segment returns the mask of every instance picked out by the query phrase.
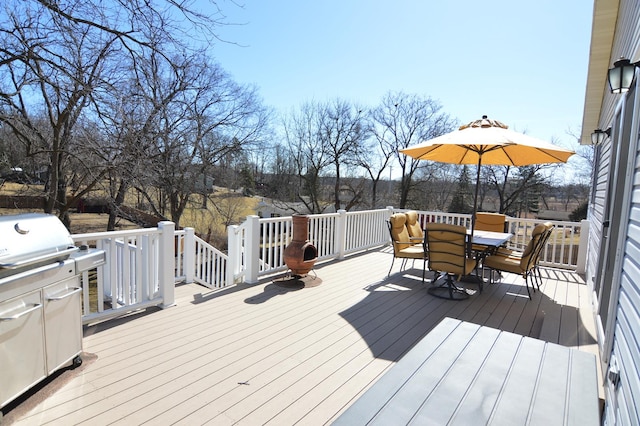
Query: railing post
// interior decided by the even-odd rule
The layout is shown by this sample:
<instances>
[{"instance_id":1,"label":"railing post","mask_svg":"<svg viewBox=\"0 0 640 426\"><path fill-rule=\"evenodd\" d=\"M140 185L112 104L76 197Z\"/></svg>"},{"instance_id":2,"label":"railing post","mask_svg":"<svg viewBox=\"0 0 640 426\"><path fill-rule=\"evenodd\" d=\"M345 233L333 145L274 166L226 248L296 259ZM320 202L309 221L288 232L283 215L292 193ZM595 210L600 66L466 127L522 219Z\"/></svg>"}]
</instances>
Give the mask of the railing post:
<instances>
[{"instance_id":1,"label":"railing post","mask_svg":"<svg viewBox=\"0 0 640 426\"><path fill-rule=\"evenodd\" d=\"M336 233L335 235L336 241L335 241L337 257L340 260L344 259L345 254L347 223L346 224L347 219L346 210L341 209L337 211L338 215L336 225Z\"/></svg>"},{"instance_id":2,"label":"railing post","mask_svg":"<svg viewBox=\"0 0 640 426\"><path fill-rule=\"evenodd\" d=\"M239 239L237 235L237 225L228 225L227 231L228 255L226 277L226 287L235 284L235 277L240 271L242 260L242 255L240 249Z\"/></svg>"},{"instance_id":3,"label":"railing post","mask_svg":"<svg viewBox=\"0 0 640 426\"><path fill-rule=\"evenodd\" d=\"M195 232L194 228L186 227L185 229L183 248L183 265L186 283L191 283L194 281L195 271L195 257L196 251Z\"/></svg>"},{"instance_id":4,"label":"railing post","mask_svg":"<svg viewBox=\"0 0 640 426\"><path fill-rule=\"evenodd\" d=\"M175 299L175 238L174 234L175 230L175 223L168 221L162 221L158 223L158 230L160 231L158 269L159 287L159 291L162 297L163 301L161 308L165 308L175 305Z\"/></svg>"},{"instance_id":5,"label":"railing post","mask_svg":"<svg viewBox=\"0 0 640 426\"><path fill-rule=\"evenodd\" d=\"M389 222L394 211L394 207L392 206L387 206L386 209L386 215L385 219L388 223ZM387 232L385 234L389 237L388 241L388 245L392 243L392 240L389 234L389 233L388 229ZM386 223L385 226L387 225Z\"/></svg>"},{"instance_id":6,"label":"railing post","mask_svg":"<svg viewBox=\"0 0 640 426\"><path fill-rule=\"evenodd\" d=\"M247 225L245 247L245 261L246 269L245 282L249 284L254 284L258 282L258 277L260 261L259 255L260 241L260 229L259 216L255 215L247 216Z\"/></svg>"},{"instance_id":7,"label":"railing post","mask_svg":"<svg viewBox=\"0 0 640 426\"><path fill-rule=\"evenodd\" d=\"M590 229L590 222L585 219L581 221L580 230L580 238L579 242L577 259L576 272L582 274L586 273L586 263L588 244L588 240Z\"/></svg>"},{"instance_id":8,"label":"railing post","mask_svg":"<svg viewBox=\"0 0 640 426\"><path fill-rule=\"evenodd\" d=\"M384 209L387 211L386 220L389 220L393 214L394 210L394 207L392 206L388 206Z\"/></svg>"}]
</instances>

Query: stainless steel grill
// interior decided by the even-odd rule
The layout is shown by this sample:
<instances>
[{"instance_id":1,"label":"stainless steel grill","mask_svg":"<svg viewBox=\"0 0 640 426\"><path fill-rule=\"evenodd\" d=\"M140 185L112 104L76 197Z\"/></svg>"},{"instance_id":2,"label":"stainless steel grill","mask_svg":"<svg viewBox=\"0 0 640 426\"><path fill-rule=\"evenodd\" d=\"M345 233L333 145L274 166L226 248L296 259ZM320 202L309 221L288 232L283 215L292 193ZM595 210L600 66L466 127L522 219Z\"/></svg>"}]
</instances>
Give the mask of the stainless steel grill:
<instances>
[{"instance_id":1,"label":"stainless steel grill","mask_svg":"<svg viewBox=\"0 0 640 426\"><path fill-rule=\"evenodd\" d=\"M0 409L43 379L64 366L81 364L82 339L81 274L85 271L102 265L105 261L105 251L75 246L67 229L55 216L35 213L0 217Z\"/></svg>"}]
</instances>

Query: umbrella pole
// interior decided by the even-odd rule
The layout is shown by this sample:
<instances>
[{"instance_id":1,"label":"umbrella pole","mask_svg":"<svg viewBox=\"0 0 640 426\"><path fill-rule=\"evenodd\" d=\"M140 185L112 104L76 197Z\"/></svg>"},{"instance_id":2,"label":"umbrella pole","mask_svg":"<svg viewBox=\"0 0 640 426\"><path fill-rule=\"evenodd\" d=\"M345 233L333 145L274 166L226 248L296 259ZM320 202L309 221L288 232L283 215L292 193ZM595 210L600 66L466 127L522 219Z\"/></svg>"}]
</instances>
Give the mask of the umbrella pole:
<instances>
[{"instance_id":1,"label":"umbrella pole","mask_svg":"<svg viewBox=\"0 0 640 426\"><path fill-rule=\"evenodd\" d=\"M477 207L477 202L479 189L480 171L482 157L483 156L479 155L478 159L476 183L474 199L474 203L472 215L471 238L473 238L473 237L475 226Z\"/></svg>"},{"instance_id":2,"label":"umbrella pole","mask_svg":"<svg viewBox=\"0 0 640 426\"><path fill-rule=\"evenodd\" d=\"M478 196L480 175L481 159L482 155L480 152L479 155L477 169L477 173L475 190L473 211L472 212L472 216L471 233L468 246L467 253L467 257L471 257L472 246L471 242L473 241L475 226L477 206L477 202Z\"/></svg>"}]
</instances>

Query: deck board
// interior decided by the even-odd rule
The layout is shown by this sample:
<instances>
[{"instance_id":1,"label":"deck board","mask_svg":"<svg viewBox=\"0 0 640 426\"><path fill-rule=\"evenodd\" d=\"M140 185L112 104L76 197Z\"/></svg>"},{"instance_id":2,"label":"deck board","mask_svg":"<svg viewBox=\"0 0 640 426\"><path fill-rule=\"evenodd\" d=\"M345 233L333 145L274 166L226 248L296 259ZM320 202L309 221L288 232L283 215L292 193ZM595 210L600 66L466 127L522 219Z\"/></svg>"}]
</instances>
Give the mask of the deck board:
<instances>
[{"instance_id":1,"label":"deck board","mask_svg":"<svg viewBox=\"0 0 640 426\"><path fill-rule=\"evenodd\" d=\"M485 286L481 294L473 283L466 286L475 293L465 301L451 301L434 298L425 291L433 274L427 272L427 284L422 283L422 261L401 272L397 261L390 276L386 276L392 256L387 248L317 265L314 271L323 282L315 287L294 290L275 283L282 277L272 277L254 285L242 285L215 291L191 283L176 286L176 306L164 310L154 309L85 328L84 352L97 358L75 375L39 404L30 405L28 400L7 415L8 424L126 424L329 424L445 317L450 317L597 352L586 286L576 273L545 270L543 288L529 301L522 277L504 273L500 283Z\"/></svg>"}]
</instances>

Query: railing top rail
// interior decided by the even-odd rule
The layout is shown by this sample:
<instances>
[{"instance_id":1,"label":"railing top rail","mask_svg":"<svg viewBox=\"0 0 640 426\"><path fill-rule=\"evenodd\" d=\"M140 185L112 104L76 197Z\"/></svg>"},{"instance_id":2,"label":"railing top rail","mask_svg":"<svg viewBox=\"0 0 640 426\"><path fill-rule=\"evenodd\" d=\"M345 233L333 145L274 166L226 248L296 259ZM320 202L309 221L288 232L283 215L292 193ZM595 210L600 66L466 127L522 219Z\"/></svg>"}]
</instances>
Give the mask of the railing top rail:
<instances>
[{"instance_id":1,"label":"railing top rail","mask_svg":"<svg viewBox=\"0 0 640 426\"><path fill-rule=\"evenodd\" d=\"M372 210L352 211L347 211L346 214L349 215L365 215L375 213L387 212L389 210L387 209L372 209Z\"/></svg>"},{"instance_id":2,"label":"railing top rail","mask_svg":"<svg viewBox=\"0 0 640 426\"><path fill-rule=\"evenodd\" d=\"M264 218L260 218L259 221L261 223L273 223L285 221L289 221L291 220L291 216L277 216L279 217Z\"/></svg>"},{"instance_id":3,"label":"railing top rail","mask_svg":"<svg viewBox=\"0 0 640 426\"><path fill-rule=\"evenodd\" d=\"M307 215L312 218L317 217L335 217L339 216L339 213L335 212L333 213L327 213L313 214Z\"/></svg>"},{"instance_id":4,"label":"railing top rail","mask_svg":"<svg viewBox=\"0 0 640 426\"><path fill-rule=\"evenodd\" d=\"M91 233L75 234L70 235L74 241L84 240L99 239L117 237L122 237L143 235L156 234L161 233L157 228L140 228L142 229L137 229L117 231L95 232Z\"/></svg>"},{"instance_id":5,"label":"railing top rail","mask_svg":"<svg viewBox=\"0 0 640 426\"><path fill-rule=\"evenodd\" d=\"M287 216L282 216L266 218L259 218L260 223L275 223L285 221L292 221L292 215ZM335 217L340 215L337 213L323 213L319 214L310 214L306 215L310 218L327 217Z\"/></svg>"},{"instance_id":6,"label":"railing top rail","mask_svg":"<svg viewBox=\"0 0 640 426\"><path fill-rule=\"evenodd\" d=\"M512 222L518 222L518 221L522 222L541 223L548 222L552 223L556 225L571 226L579 225L582 223L579 221L577 222L560 220L544 219L523 218L511 217L507 216L505 220Z\"/></svg>"},{"instance_id":7,"label":"railing top rail","mask_svg":"<svg viewBox=\"0 0 640 426\"><path fill-rule=\"evenodd\" d=\"M227 228L230 229L233 231L234 235L239 235L241 234L243 230L247 228L247 221L244 222L238 225L231 225Z\"/></svg>"},{"instance_id":8,"label":"railing top rail","mask_svg":"<svg viewBox=\"0 0 640 426\"><path fill-rule=\"evenodd\" d=\"M266 218L260 218L260 223L272 223L284 221L291 221L293 214L288 216L282 216ZM387 209L372 209L374 210L351 211L347 211L345 215L365 215L387 211ZM331 213L326 213L310 214L306 215L310 218L329 217L337 217L341 214L337 212L333 212Z\"/></svg>"}]
</instances>

